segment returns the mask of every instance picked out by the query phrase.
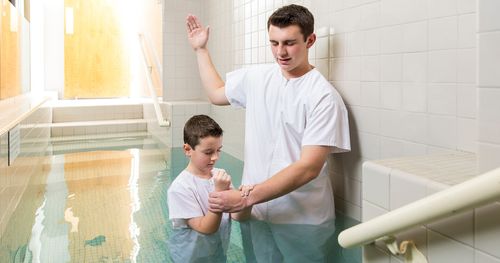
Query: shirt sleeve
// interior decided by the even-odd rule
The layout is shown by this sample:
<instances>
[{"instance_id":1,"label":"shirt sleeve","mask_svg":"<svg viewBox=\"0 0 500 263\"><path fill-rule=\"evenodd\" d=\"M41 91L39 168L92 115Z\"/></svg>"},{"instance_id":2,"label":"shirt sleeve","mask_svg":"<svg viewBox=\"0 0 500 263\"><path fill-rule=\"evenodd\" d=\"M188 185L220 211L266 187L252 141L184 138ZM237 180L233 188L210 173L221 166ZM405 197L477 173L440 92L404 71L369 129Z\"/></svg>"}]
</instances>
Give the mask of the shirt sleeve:
<instances>
[{"instance_id":1,"label":"shirt sleeve","mask_svg":"<svg viewBox=\"0 0 500 263\"><path fill-rule=\"evenodd\" d=\"M246 108L247 98L247 94L246 81L248 74L248 69L244 68L240 69L227 73L226 75L225 90L225 94L228 100L231 105L237 107Z\"/></svg>"},{"instance_id":2,"label":"shirt sleeve","mask_svg":"<svg viewBox=\"0 0 500 263\"><path fill-rule=\"evenodd\" d=\"M302 146L309 145L333 146L332 153L350 151L350 141L348 119L348 113L341 99L331 93L327 93L318 100L308 117L302 142Z\"/></svg>"},{"instance_id":3,"label":"shirt sleeve","mask_svg":"<svg viewBox=\"0 0 500 263\"><path fill-rule=\"evenodd\" d=\"M172 184L172 185L168 192L169 219L188 219L196 217L204 216L204 214L201 207L193 193L190 189L182 186Z\"/></svg>"}]
</instances>

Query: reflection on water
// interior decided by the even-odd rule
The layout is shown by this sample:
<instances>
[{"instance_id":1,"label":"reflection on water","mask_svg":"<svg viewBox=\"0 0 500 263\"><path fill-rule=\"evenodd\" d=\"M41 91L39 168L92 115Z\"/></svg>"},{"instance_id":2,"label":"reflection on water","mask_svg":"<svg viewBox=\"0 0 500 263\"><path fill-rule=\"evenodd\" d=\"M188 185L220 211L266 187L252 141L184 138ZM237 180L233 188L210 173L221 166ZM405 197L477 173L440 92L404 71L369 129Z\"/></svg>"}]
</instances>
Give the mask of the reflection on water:
<instances>
[{"instance_id":1,"label":"reflection on water","mask_svg":"<svg viewBox=\"0 0 500 263\"><path fill-rule=\"evenodd\" d=\"M30 181L19 204L7 224L6 230L0 238L0 262L170 262L168 239L172 232L168 217L166 197L169 184L187 163L181 149L163 149L100 150L96 151L63 153L52 157L52 164ZM299 225L273 225L255 221L243 223L233 222L229 247L227 251L227 262L361 262L359 250L343 250L339 248L336 239L339 231L357 222L339 215L336 221L321 226ZM232 175L235 185L240 185L242 162L223 153L217 166L225 169Z\"/></svg>"}]
</instances>

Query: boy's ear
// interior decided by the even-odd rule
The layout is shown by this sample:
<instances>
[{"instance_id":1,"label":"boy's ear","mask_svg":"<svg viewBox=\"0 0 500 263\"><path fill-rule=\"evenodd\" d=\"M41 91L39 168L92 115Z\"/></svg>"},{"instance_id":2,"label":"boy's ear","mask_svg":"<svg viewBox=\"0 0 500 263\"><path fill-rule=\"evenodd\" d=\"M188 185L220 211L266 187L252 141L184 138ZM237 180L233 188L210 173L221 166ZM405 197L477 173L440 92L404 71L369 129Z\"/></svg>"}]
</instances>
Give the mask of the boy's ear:
<instances>
[{"instance_id":1,"label":"boy's ear","mask_svg":"<svg viewBox=\"0 0 500 263\"><path fill-rule=\"evenodd\" d=\"M312 47L316 40L316 36L315 33L312 33L306 40L307 44L306 42L306 47L308 48Z\"/></svg>"},{"instance_id":2,"label":"boy's ear","mask_svg":"<svg viewBox=\"0 0 500 263\"><path fill-rule=\"evenodd\" d=\"M183 146L183 149L186 156L190 157L192 148L189 144L185 143Z\"/></svg>"}]
</instances>

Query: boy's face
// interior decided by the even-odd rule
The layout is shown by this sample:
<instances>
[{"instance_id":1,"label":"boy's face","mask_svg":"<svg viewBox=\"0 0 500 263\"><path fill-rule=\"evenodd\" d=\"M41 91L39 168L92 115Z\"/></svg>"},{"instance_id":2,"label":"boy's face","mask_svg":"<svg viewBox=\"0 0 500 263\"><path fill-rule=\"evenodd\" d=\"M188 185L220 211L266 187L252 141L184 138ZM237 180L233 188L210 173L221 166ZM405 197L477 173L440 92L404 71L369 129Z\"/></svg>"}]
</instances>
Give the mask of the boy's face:
<instances>
[{"instance_id":1,"label":"boy's face","mask_svg":"<svg viewBox=\"0 0 500 263\"><path fill-rule=\"evenodd\" d=\"M300 26L293 25L282 28L276 26L270 25L268 33L273 55L284 73L291 77L300 76L310 69L308 59L308 50L314 43L316 38L314 34L311 34L304 42L304 37L300 30Z\"/></svg>"},{"instance_id":2,"label":"boy's face","mask_svg":"<svg viewBox=\"0 0 500 263\"><path fill-rule=\"evenodd\" d=\"M184 149L185 153L190 159L189 167L191 172L193 172L199 175L209 175L219 157L222 146L222 137L217 137L210 136L200 139L199 144L195 146L194 150L189 144L184 144Z\"/></svg>"}]
</instances>

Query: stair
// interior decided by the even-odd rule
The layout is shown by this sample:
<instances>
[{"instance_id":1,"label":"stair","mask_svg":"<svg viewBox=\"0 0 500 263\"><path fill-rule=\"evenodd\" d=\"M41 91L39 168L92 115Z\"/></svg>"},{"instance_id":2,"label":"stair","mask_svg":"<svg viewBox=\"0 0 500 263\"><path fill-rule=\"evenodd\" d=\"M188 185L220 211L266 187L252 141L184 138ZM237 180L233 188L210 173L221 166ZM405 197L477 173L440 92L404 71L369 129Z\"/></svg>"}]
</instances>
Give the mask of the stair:
<instances>
[{"instance_id":1,"label":"stair","mask_svg":"<svg viewBox=\"0 0 500 263\"><path fill-rule=\"evenodd\" d=\"M94 99L90 100L55 101L51 106L52 110L51 137L108 134L131 132L143 132L147 131L147 122L143 118L143 101L139 100L117 99Z\"/></svg>"}]
</instances>

